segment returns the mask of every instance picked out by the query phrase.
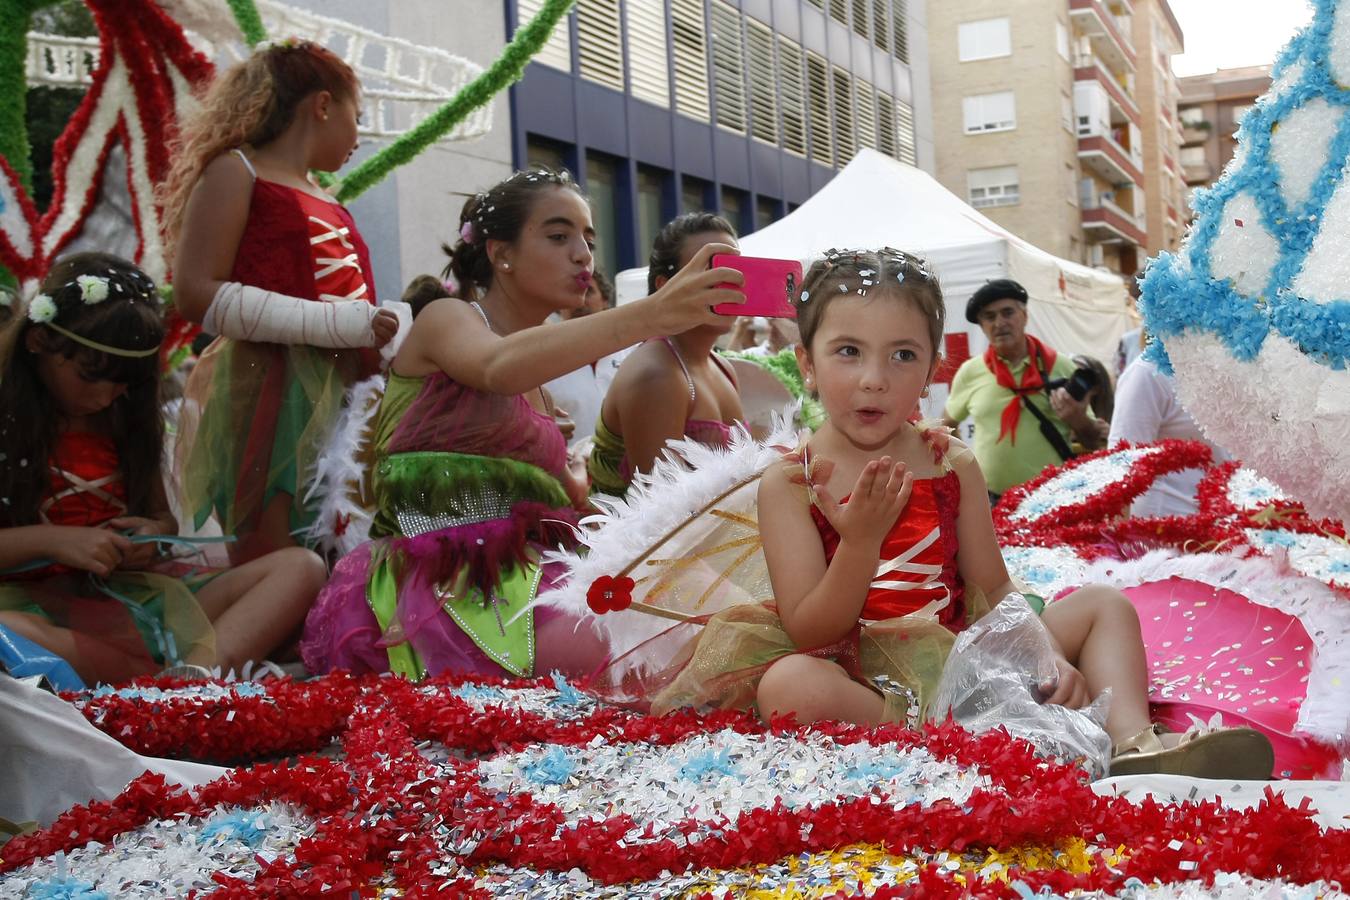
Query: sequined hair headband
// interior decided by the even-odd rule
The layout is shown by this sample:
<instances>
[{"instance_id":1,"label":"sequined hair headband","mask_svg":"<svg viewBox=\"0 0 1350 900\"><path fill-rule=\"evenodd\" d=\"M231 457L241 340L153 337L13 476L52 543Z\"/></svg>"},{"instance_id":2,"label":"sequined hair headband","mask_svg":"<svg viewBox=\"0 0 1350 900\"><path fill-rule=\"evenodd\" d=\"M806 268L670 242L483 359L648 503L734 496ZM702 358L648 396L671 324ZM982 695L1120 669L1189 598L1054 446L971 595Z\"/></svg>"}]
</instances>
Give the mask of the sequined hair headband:
<instances>
[{"instance_id":1,"label":"sequined hair headband","mask_svg":"<svg viewBox=\"0 0 1350 900\"><path fill-rule=\"evenodd\" d=\"M473 245L488 238L490 230L486 221L488 215L496 210L496 205L492 202L494 192L502 186L523 180L530 183L545 182L559 186L572 185L571 175L565 170L555 173L540 169L518 171L510 176L494 189L475 195L478 202L472 215L463 221L459 233L461 240L468 244Z\"/></svg>"}]
</instances>

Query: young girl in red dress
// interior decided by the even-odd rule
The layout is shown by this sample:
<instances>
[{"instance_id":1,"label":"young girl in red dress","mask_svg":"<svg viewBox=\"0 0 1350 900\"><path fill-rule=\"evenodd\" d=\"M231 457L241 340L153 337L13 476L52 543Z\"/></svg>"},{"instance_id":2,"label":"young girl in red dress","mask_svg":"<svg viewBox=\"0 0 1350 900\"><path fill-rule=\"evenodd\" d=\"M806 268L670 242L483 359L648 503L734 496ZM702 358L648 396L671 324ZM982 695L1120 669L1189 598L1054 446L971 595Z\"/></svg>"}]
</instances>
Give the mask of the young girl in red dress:
<instances>
[{"instance_id":1,"label":"young girl in red dress","mask_svg":"<svg viewBox=\"0 0 1350 900\"><path fill-rule=\"evenodd\" d=\"M397 317L375 306L374 284L366 248L349 213L311 180L309 172L338 170L356 147L361 90L351 69L329 51L311 42L294 41L265 48L220 76L211 86L198 113L187 122L164 195L165 242L174 257L175 302L182 314L218 337L194 370L187 387L177 465L186 510L199 527L214 511L223 530L240 538L231 555L239 562L296 542L292 536L312 525L314 511L305 507L306 480L329 437L349 385L376 372L379 358L372 350L389 341L397 330Z\"/></svg>"},{"instance_id":2,"label":"young girl in red dress","mask_svg":"<svg viewBox=\"0 0 1350 900\"><path fill-rule=\"evenodd\" d=\"M232 668L263 657L293 633L325 579L323 562L310 551L292 547L222 574L166 559L161 548L179 547L162 480L164 425L159 401L160 347L164 332L155 284L131 263L103 253L79 253L57 263L26 310L9 324L0 343L0 442L6 458L0 469L0 624L66 659L86 681L121 681L179 663Z\"/></svg>"},{"instance_id":3,"label":"young girl in red dress","mask_svg":"<svg viewBox=\"0 0 1350 900\"><path fill-rule=\"evenodd\" d=\"M800 450L766 470L759 486L758 519L775 604L737 606L711 617L686 668L653 706L659 710L686 703L755 703L764 718L792 713L801 723L824 719L873 724L924 715L957 632L1016 590L1003 563L992 522L985 482L973 454L954 437L916 425L918 404L935 376L945 312L939 283L919 258L890 249L877 252L833 251L807 273L797 304L802 340L796 352L806 388L816 393L829 417ZM1057 653L1057 678L1040 687L1046 702L1078 709L1108 688L1112 691L1106 729L1115 744L1113 775L1159 771L1224 778L1268 778L1273 757L1268 740L1249 728L1182 736L1160 734L1149 722L1146 661L1137 616L1127 597L1114 589L1092 584L1047 605L1032 597Z\"/></svg>"}]
</instances>

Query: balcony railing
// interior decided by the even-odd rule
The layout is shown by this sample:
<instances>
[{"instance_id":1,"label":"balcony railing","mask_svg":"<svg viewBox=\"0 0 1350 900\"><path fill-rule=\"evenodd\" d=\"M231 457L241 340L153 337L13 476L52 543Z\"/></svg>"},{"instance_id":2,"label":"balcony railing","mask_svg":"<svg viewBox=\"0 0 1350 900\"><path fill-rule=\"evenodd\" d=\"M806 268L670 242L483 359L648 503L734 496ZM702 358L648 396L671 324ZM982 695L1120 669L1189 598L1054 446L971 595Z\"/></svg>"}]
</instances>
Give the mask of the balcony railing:
<instances>
[{"instance_id":1,"label":"balcony railing","mask_svg":"<svg viewBox=\"0 0 1350 900\"><path fill-rule=\"evenodd\" d=\"M1095 81L1102 85L1108 95L1121 110L1123 114L1137 125L1141 125L1139 109L1129 90L1118 83L1109 71L1101 65L1099 58L1091 54L1077 54L1074 60L1074 73L1075 81Z\"/></svg>"},{"instance_id":2,"label":"balcony railing","mask_svg":"<svg viewBox=\"0 0 1350 900\"><path fill-rule=\"evenodd\" d=\"M1070 15L1089 22L1097 22L1098 28L1088 24L1084 29L1091 38L1105 37L1118 51L1126 65L1132 69L1137 63L1137 55L1128 35L1129 29L1126 23L1113 14L1098 0L1070 0Z\"/></svg>"},{"instance_id":3,"label":"balcony railing","mask_svg":"<svg viewBox=\"0 0 1350 900\"><path fill-rule=\"evenodd\" d=\"M1127 181L1142 187L1143 183L1142 165L1134 160L1132 155L1111 138L1098 133L1091 132L1084 134L1080 132L1078 148L1078 156L1083 163L1089 165L1105 179L1113 183Z\"/></svg>"},{"instance_id":4,"label":"balcony railing","mask_svg":"<svg viewBox=\"0 0 1350 900\"><path fill-rule=\"evenodd\" d=\"M1102 231L1112 236L1110 239L1127 241L1143 247L1147 242L1145 226L1141 217L1130 214L1114 203L1104 198L1097 198L1095 206L1086 206L1081 210L1082 224L1086 231Z\"/></svg>"}]
</instances>

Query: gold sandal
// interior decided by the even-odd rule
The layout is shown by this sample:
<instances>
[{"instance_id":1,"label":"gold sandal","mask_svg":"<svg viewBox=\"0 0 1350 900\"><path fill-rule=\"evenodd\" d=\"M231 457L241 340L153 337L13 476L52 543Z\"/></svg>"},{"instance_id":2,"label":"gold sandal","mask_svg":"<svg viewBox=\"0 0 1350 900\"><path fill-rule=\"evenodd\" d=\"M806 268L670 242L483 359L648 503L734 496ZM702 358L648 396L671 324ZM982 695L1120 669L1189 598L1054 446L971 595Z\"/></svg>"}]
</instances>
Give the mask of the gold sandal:
<instances>
[{"instance_id":1,"label":"gold sandal","mask_svg":"<svg viewBox=\"0 0 1350 900\"><path fill-rule=\"evenodd\" d=\"M1273 747L1266 736L1250 727L1212 728L1198 723L1182 735L1175 747L1166 747L1161 740L1162 728L1155 724L1115 746L1110 766L1110 776L1146 774L1164 774L1227 780L1267 780L1271 777L1274 761Z\"/></svg>"}]
</instances>

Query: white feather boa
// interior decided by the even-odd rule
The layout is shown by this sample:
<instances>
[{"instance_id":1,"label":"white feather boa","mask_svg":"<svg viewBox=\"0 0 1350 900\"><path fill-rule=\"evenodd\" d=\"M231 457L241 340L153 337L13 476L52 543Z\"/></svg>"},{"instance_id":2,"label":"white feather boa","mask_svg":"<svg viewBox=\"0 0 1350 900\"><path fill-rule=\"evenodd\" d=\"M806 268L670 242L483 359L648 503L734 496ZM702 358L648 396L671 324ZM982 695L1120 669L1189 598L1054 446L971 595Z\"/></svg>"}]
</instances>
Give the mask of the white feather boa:
<instances>
[{"instance_id":1,"label":"white feather boa","mask_svg":"<svg viewBox=\"0 0 1350 900\"><path fill-rule=\"evenodd\" d=\"M318 511L311 525L297 536L303 545L312 547L324 554L345 555L368 540L373 511L360 504L361 488L366 475L364 464L368 454L364 452L382 399L386 381L385 374L378 374L354 384L347 389L342 409L331 435L306 482L305 502L316 506ZM385 366L391 363L411 327L412 319L411 306L401 301L392 301L380 305L398 315L399 325L395 337L379 351Z\"/></svg>"},{"instance_id":2,"label":"white feather boa","mask_svg":"<svg viewBox=\"0 0 1350 900\"><path fill-rule=\"evenodd\" d=\"M1239 593L1254 603L1297 617L1311 638L1317 651L1310 668L1306 697L1300 708L1296 730L1336 746L1350 746L1350 600L1318 580L1298 574L1277 558L1258 556L1243 558L1221 554L1178 555L1170 551L1156 551L1131 561L1100 560L1085 567L1081 583L1099 583L1123 589L1176 576Z\"/></svg>"},{"instance_id":3,"label":"white feather boa","mask_svg":"<svg viewBox=\"0 0 1350 900\"><path fill-rule=\"evenodd\" d=\"M628 671L648 671L669 662L656 647L646 654L628 652L672 627L671 620L634 610L595 615L587 604L587 590L598 577L620 573L681 525L740 482L752 479L798 444L800 437L793 424L798 409L795 403L776 413L770 436L758 442L742 427L734 428L730 445L725 449L712 448L688 439L671 442L649 475L638 475L623 499L593 498L601 512L583 519L577 533L581 546L575 551L552 551L544 554L544 563L558 563L565 569L557 587L540 595L533 605L557 609L594 629L609 645L612 658L624 657L617 665L616 678ZM744 493L753 516L756 491L752 484Z\"/></svg>"}]
</instances>

